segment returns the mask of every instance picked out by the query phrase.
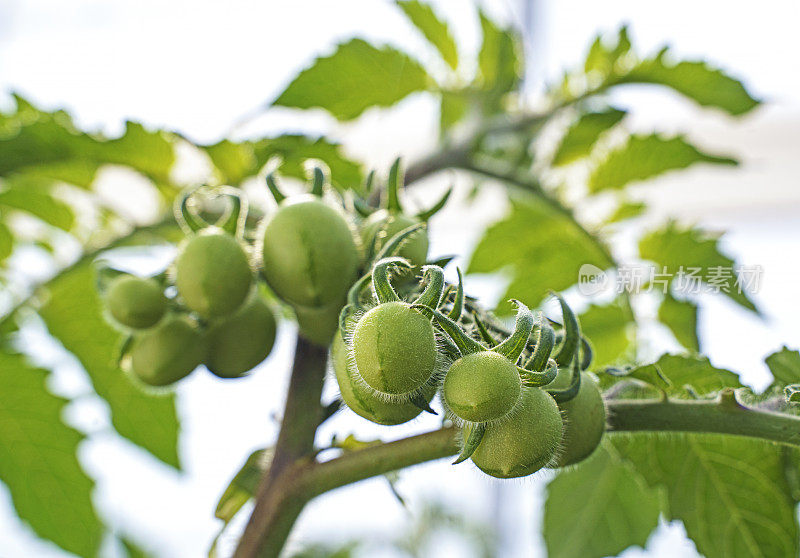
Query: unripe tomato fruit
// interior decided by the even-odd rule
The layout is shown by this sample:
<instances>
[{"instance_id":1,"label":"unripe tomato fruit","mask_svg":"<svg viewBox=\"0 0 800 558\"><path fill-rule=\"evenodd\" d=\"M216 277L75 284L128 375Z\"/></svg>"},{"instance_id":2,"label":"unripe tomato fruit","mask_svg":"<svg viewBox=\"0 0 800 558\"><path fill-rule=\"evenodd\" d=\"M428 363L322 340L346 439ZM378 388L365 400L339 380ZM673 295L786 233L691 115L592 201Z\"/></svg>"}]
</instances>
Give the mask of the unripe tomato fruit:
<instances>
[{"instance_id":1,"label":"unripe tomato fruit","mask_svg":"<svg viewBox=\"0 0 800 558\"><path fill-rule=\"evenodd\" d=\"M420 222L416 219L399 213L391 213L383 209L373 213L364 221L361 231L362 242L366 247L370 246L378 233L385 232L381 237L376 239L374 247L376 252L380 250L384 244L396 234ZM418 231L406 240L399 252L398 256L408 259L414 266L420 266L426 263L429 244L428 237L425 231Z\"/></svg>"},{"instance_id":2,"label":"unripe tomato fruit","mask_svg":"<svg viewBox=\"0 0 800 558\"><path fill-rule=\"evenodd\" d=\"M347 406L358 415L375 423L389 426L401 424L410 421L421 413L421 409L408 402L387 402L378 397L356 377L348 363L347 346L338 333L334 338L331 350L331 363L339 386L342 399ZM424 397L430 402L436 391L436 386L424 387Z\"/></svg>"},{"instance_id":3,"label":"unripe tomato fruit","mask_svg":"<svg viewBox=\"0 0 800 558\"><path fill-rule=\"evenodd\" d=\"M209 231L191 237L182 248L175 262L175 283L179 294L188 307L205 318L212 319L223 317L231 314L240 307L249 294L253 278L247 255L242 247L234 237L220 231Z\"/></svg>"},{"instance_id":4,"label":"unripe tomato fruit","mask_svg":"<svg viewBox=\"0 0 800 558\"><path fill-rule=\"evenodd\" d=\"M483 438L472 456L473 461L484 473L497 478L513 478L527 476L537 471L549 463L556 453L561 439L563 425L559 409L555 401L549 394L538 388L531 388L524 391L517 407L507 420L487 426Z\"/></svg>"},{"instance_id":5,"label":"unripe tomato fruit","mask_svg":"<svg viewBox=\"0 0 800 558\"><path fill-rule=\"evenodd\" d=\"M345 300L344 297L342 299L324 307L318 307L311 308L300 306L294 306L299 332L306 339L318 345L324 346L328 346L333 338L334 334L338 334L339 324L339 315Z\"/></svg>"},{"instance_id":6,"label":"unripe tomato fruit","mask_svg":"<svg viewBox=\"0 0 800 558\"><path fill-rule=\"evenodd\" d=\"M341 214L318 198L309 195L287 200L280 207L264 228L262 249L263 273L268 283L278 296L294 305L310 308L327 306L340 301L356 278L359 262L359 254L350 227Z\"/></svg>"},{"instance_id":7,"label":"unripe tomato fruit","mask_svg":"<svg viewBox=\"0 0 800 558\"><path fill-rule=\"evenodd\" d=\"M564 414L564 431L561 451L558 457L556 466L561 467L577 463L589 457L600 443L606 428L606 411L602 395L595 379L589 374L581 372L581 385L576 397L569 401L558 404ZM567 369L562 369L548 388L563 389L569 386L572 373Z\"/></svg>"},{"instance_id":8,"label":"unripe tomato fruit","mask_svg":"<svg viewBox=\"0 0 800 558\"><path fill-rule=\"evenodd\" d=\"M153 326L160 321L166 311L167 301L162 288L155 280L142 278L130 275L123 275L114 279L109 286L106 296L106 304L111 315L119 324L134 329L145 329Z\"/></svg>"},{"instance_id":9,"label":"unripe tomato fruit","mask_svg":"<svg viewBox=\"0 0 800 558\"><path fill-rule=\"evenodd\" d=\"M260 295L253 293L237 312L227 318L212 325L206 334L207 346L206 367L215 375L224 378L234 378L242 376L263 361L270 353L274 344L276 332L276 320L270 307Z\"/></svg>"},{"instance_id":10,"label":"unripe tomato fruit","mask_svg":"<svg viewBox=\"0 0 800 558\"><path fill-rule=\"evenodd\" d=\"M452 364L445 377L443 387L443 395L446 406L458 417L469 422L486 422L501 418L508 414L519 399L522 386L520 377L515 365L504 356L492 351L483 351L462 356Z\"/></svg>"},{"instance_id":11,"label":"unripe tomato fruit","mask_svg":"<svg viewBox=\"0 0 800 558\"><path fill-rule=\"evenodd\" d=\"M173 315L167 317L156 327L140 334L134 341L130 352L132 372L143 382L152 386L167 386L185 377L201 364L205 353L202 336L187 318Z\"/></svg>"},{"instance_id":12,"label":"unripe tomato fruit","mask_svg":"<svg viewBox=\"0 0 800 558\"><path fill-rule=\"evenodd\" d=\"M372 309L362 316L355 327L352 343L355 356L355 362L358 373L367 384L378 392L397 395L410 393L424 385L431 377L435 368L437 351L433 326L428 319L402 302L387 302Z\"/></svg>"}]
</instances>

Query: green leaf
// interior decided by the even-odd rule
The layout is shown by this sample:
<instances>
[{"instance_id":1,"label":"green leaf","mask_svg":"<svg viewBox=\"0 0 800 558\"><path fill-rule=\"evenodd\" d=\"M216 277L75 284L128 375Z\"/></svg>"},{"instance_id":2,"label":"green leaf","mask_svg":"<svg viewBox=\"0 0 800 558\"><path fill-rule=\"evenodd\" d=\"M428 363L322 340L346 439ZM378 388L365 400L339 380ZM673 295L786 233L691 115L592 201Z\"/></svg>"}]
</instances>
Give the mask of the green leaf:
<instances>
[{"instance_id":1,"label":"green leaf","mask_svg":"<svg viewBox=\"0 0 800 558\"><path fill-rule=\"evenodd\" d=\"M215 144L202 147L206 152L219 172L223 183L234 186L238 186L247 178L258 172L258 166L252 143L251 142L235 143L226 139Z\"/></svg>"},{"instance_id":2,"label":"green leaf","mask_svg":"<svg viewBox=\"0 0 800 558\"><path fill-rule=\"evenodd\" d=\"M604 224L609 224L616 223L637 217L644 213L647 209L647 205L643 202L633 201L623 201L610 216L604 220Z\"/></svg>"},{"instance_id":3,"label":"green leaf","mask_svg":"<svg viewBox=\"0 0 800 558\"><path fill-rule=\"evenodd\" d=\"M666 354L661 356L656 363L638 367L632 371L628 377L636 378L651 383L662 389L672 396L686 397L688 393L685 386L690 386L695 394L702 396L716 392L726 387L738 388L742 387L738 375L731 371L714 367L706 357ZM657 378L656 366L669 381L671 385L667 387L661 382L652 382L653 378Z\"/></svg>"},{"instance_id":4,"label":"green leaf","mask_svg":"<svg viewBox=\"0 0 800 558\"><path fill-rule=\"evenodd\" d=\"M603 443L589 459L574 467L562 470L554 480L548 484L544 515L544 536L549 558L598 558L615 555L632 546L644 546L649 536L657 526L661 506L658 493L649 488L633 467L619 457L611 444Z\"/></svg>"},{"instance_id":5,"label":"green leaf","mask_svg":"<svg viewBox=\"0 0 800 558\"><path fill-rule=\"evenodd\" d=\"M441 93L440 110L440 130L443 134L454 125L459 122L468 114L472 101L470 97L465 91L444 91Z\"/></svg>"},{"instance_id":6,"label":"green leaf","mask_svg":"<svg viewBox=\"0 0 800 558\"><path fill-rule=\"evenodd\" d=\"M679 300L667 293L663 299L659 308L658 315L658 319L669 328L679 343L686 348L694 352L700 352L700 347L697 331L698 313L698 306L689 300Z\"/></svg>"},{"instance_id":7,"label":"green leaf","mask_svg":"<svg viewBox=\"0 0 800 558\"><path fill-rule=\"evenodd\" d=\"M326 110L339 120L352 120L371 107L388 107L398 102L411 93L430 89L432 81L422 66L408 55L388 46L378 48L360 39L354 39L340 45L332 55L318 58L312 66L302 71L275 101L275 105L305 109L317 107Z\"/></svg>"},{"instance_id":8,"label":"green leaf","mask_svg":"<svg viewBox=\"0 0 800 558\"><path fill-rule=\"evenodd\" d=\"M151 553L142 549L137 543L126 537L121 537L120 542L127 553L128 558L148 558L153 557Z\"/></svg>"},{"instance_id":9,"label":"green leaf","mask_svg":"<svg viewBox=\"0 0 800 558\"><path fill-rule=\"evenodd\" d=\"M619 30L615 41L611 44L606 44L603 40L602 36L598 35L593 42L588 52L584 65L584 72L588 74L594 72L596 72L604 76L611 74L615 71L615 67L620 58L628 54L631 49L631 43L628 34L627 27L623 26Z\"/></svg>"},{"instance_id":10,"label":"green leaf","mask_svg":"<svg viewBox=\"0 0 800 558\"><path fill-rule=\"evenodd\" d=\"M3 391L0 404L0 477L9 489L13 504L19 517L30 525L39 536L52 541L67 551L87 558L97 556L104 529L94 510L91 499L94 483L82 470L75 454L84 436L63 423L61 417L67 401L50 393L46 387L48 372L29 365L23 355L0 352L0 381Z\"/></svg>"},{"instance_id":11,"label":"green leaf","mask_svg":"<svg viewBox=\"0 0 800 558\"><path fill-rule=\"evenodd\" d=\"M776 384L781 385L786 385L800 383L800 353L796 350L791 350L785 346L780 350L766 357L765 361L773 376Z\"/></svg>"},{"instance_id":12,"label":"green leaf","mask_svg":"<svg viewBox=\"0 0 800 558\"><path fill-rule=\"evenodd\" d=\"M749 284L745 275L746 269L737 267L734 261L720 252L718 237L695 228L682 228L674 222L670 222L662 229L650 232L640 239L639 248L640 255L643 259L654 262L660 267L659 273L665 271L670 278L670 282L690 291L698 291L700 281L706 285L707 291L724 294L738 304L758 314L758 310L748 296L747 289L755 287Z\"/></svg>"},{"instance_id":13,"label":"green leaf","mask_svg":"<svg viewBox=\"0 0 800 558\"><path fill-rule=\"evenodd\" d=\"M416 0L398 0L397 4L409 19L438 51L444 60L452 69L456 69L458 65L458 53L456 44L446 23L437 16L430 5Z\"/></svg>"},{"instance_id":14,"label":"green leaf","mask_svg":"<svg viewBox=\"0 0 800 558\"><path fill-rule=\"evenodd\" d=\"M2 222L0 222L0 262L1 262L9 257L13 251L14 239L13 233L9 228L9 227Z\"/></svg>"},{"instance_id":15,"label":"green leaf","mask_svg":"<svg viewBox=\"0 0 800 558\"><path fill-rule=\"evenodd\" d=\"M323 137L315 138L299 135L283 135L275 138L263 139L254 143L254 150L259 169L272 157L278 156L283 160L279 169L281 173L303 180L307 179L305 165L308 159L317 159L322 161L330 168L332 184L340 190L352 189L361 190L364 179L361 165L349 158L343 151L340 145L332 142Z\"/></svg>"},{"instance_id":16,"label":"green leaf","mask_svg":"<svg viewBox=\"0 0 800 558\"><path fill-rule=\"evenodd\" d=\"M705 107L716 107L732 115L744 114L759 105L759 101L749 94L742 82L727 75L719 69L713 68L703 61L684 61L674 64L665 63L665 50L654 58L640 62L623 77L621 81L627 83L651 83L669 87Z\"/></svg>"},{"instance_id":17,"label":"green leaf","mask_svg":"<svg viewBox=\"0 0 800 558\"><path fill-rule=\"evenodd\" d=\"M480 16L480 22L483 35L482 45L478 56L479 74L481 89L490 92L491 108L495 109L499 108L499 98L504 94L515 89L522 76L522 69L521 50L519 44L519 38L512 29L501 29L481 11Z\"/></svg>"},{"instance_id":18,"label":"green leaf","mask_svg":"<svg viewBox=\"0 0 800 558\"><path fill-rule=\"evenodd\" d=\"M69 206L52 196L49 191L51 184L49 180L21 175L17 175L2 182L5 188L0 194L0 207L10 208L26 212L57 228L67 231L71 230L74 223L74 215L72 210Z\"/></svg>"},{"instance_id":19,"label":"green leaf","mask_svg":"<svg viewBox=\"0 0 800 558\"><path fill-rule=\"evenodd\" d=\"M215 517L228 523L248 500L253 497L262 477L269 467L273 454L272 448L255 450L250 454L241 468L232 479L220 498L215 511Z\"/></svg>"},{"instance_id":20,"label":"green leaf","mask_svg":"<svg viewBox=\"0 0 800 558\"><path fill-rule=\"evenodd\" d=\"M683 521L688 535L696 544L698 552L709 558L720 558L798 556L798 533L795 509L784 474L780 446L762 441L730 436L708 435L681 435L659 436L636 434L611 438L621 455L630 461L651 487L665 488L669 506L664 511L668 519L679 519Z\"/></svg>"},{"instance_id":21,"label":"green leaf","mask_svg":"<svg viewBox=\"0 0 800 558\"><path fill-rule=\"evenodd\" d=\"M69 351L74 354L84 367L98 395L106 400L110 408L112 424L119 434L148 451L163 462L176 468L181 468L177 451L178 427L174 394L162 395L147 394L116 366L115 352L122 336L103 319L101 302L95 288L95 274L90 264L83 264L61 275L49 284L48 300L40 312L51 334Z\"/></svg>"},{"instance_id":22,"label":"green leaf","mask_svg":"<svg viewBox=\"0 0 800 558\"><path fill-rule=\"evenodd\" d=\"M538 306L551 290L561 291L567 289L578 281L580 268L584 264L596 265L602 269L607 268L609 263L601 248L567 216L553 209L538 198L529 197L513 200L510 214L490 227L478 244L468 265L467 273L489 273L506 270L512 280L500 301L516 298L532 308ZM510 304L504 303L498 309L499 313L509 314L512 308Z\"/></svg>"},{"instance_id":23,"label":"green leaf","mask_svg":"<svg viewBox=\"0 0 800 558\"><path fill-rule=\"evenodd\" d=\"M738 165L737 161L731 158L715 156L702 152L681 137L674 137L669 139L653 134L648 136L638 135L631 136L626 144L610 152L606 158L597 165L589 179L589 190L593 193L613 189L621 189L630 183L647 180L669 171L686 168L696 163L708 163L724 165Z\"/></svg>"},{"instance_id":24,"label":"green leaf","mask_svg":"<svg viewBox=\"0 0 800 558\"><path fill-rule=\"evenodd\" d=\"M622 305L619 300L605 305L592 305L579 317L582 333L590 340L593 350L594 357L592 366L596 368L615 363L629 351L632 342L631 329L632 324L630 315Z\"/></svg>"},{"instance_id":25,"label":"green leaf","mask_svg":"<svg viewBox=\"0 0 800 558\"><path fill-rule=\"evenodd\" d=\"M552 160L552 165L557 166L569 164L590 154L596 142L601 135L618 124L626 116L626 111L610 108L604 111L584 114L574 123L570 126L562 140Z\"/></svg>"}]
</instances>

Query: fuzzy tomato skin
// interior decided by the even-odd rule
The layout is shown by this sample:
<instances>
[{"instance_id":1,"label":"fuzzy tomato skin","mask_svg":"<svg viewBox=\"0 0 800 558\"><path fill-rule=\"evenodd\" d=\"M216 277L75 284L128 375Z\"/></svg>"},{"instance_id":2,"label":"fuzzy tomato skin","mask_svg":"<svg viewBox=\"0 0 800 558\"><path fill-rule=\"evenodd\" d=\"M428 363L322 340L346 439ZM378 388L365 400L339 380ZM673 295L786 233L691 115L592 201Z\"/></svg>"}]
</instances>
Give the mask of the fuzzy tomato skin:
<instances>
[{"instance_id":1,"label":"fuzzy tomato skin","mask_svg":"<svg viewBox=\"0 0 800 558\"><path fill-rule=\"evenodd\" d=\"M510 412L519 399L522 385L516 366L505 357L492 351L483 351L463 356L453 363L445 376L443 388L443 395L446 405L457 417L470 422L487 422L502 418Z\"/></svg>"},{"instance_id":2,"label":"fuzzy tomato skin","mask_svg":"<svg viewBox=\"0 0 800 558\"><path fill-rule=\"evenodd\" d=\"M182 299L189 308L207 319L215 319L230 315L239 308L249 294L253 279L247 255L242 247L233 236L217 231L209 231L190 238L182 248L175 262L175 284Z\"/></svg>"},{"instance_id":3,"label":"fuzzy tomato skin","mask_svg":"<svg viewBox=\"0 0 800 558\"><path fill-rule=\"evenodd\" d=\"M167 301L162 288L155 280L142 278L130 275L123 275L114 279L109 286L106 296L106 304L110 314L119 324L134 329L146 329L155 325L160 321L167 309Z\"/></svg>"},{"instance_id":4,"label":"fuzzy tomato skin","mask_svg":"<svg viewBox=\"0 0 800 558\"><path fill-rule=\"evenodd\" d=\"M278 296L294 305L309 308L325 307L340 301L356 278L359 264L359 254L349 225L341 214L318 198L309 195L288 200L283 203L264 228L262 249L263 273L268 283Z\"/></svg>"},{"instance_id":5,"label":"fuzzy tomato skin","mask_svg":"<svg viewBox=\"0 0 800 558\"><path fill-rule=\"evenodd\" d=\"M388 302L375 307L362 316L355 328L352 342L357 372L367 384L378 392L396 395L407 394L421 387L431 378L436 364L437 352L433 326L428 319L402 302Z\"/></svg>"},{"instance_id":6,"label":"fuzzy tomato skin","mask_svg":"<svg viewBox=\"0 0 800 558\"><path fill-rule=\"evenodd\" d=\"M563 425L559 409L555 401L549 394L538 388L531 388L523 391L520 402L512 415L505 421L487 426L483 438L472 456L473 461L484 473L497 478L515 478L529 475L537 471L549 463L557 452L562 435Z\"/></svg>"},{"instance_id":7,"label":"fuzzy tomato skin","mask_svg":"<svg viewBox=\"0 0 800 558\"><path fill-rule=\"evenodd\" d=\"M348 363L347 346L338 333L334 338L331 350L331 362L340 390L340 394L344 402L353 412L370 421L378 424L390 426L405 423L416 417L423 411L411 403L405 402L398 403L385 401L378 397L367 387L361 383ZM424 394L429 403L436 391L436 386L425 387Z\"/></svg>"},{"instance_id":8,"label":"fuzzy tomato skin","mask_svg":"<svg viewBox=\"0 0 800 558\"><path fill-rule=\"evenodd\" d=\"M205 355L203 338L188 318L173 315L167 317L156 327L141 334L135 339L130 352L132 373L143 382L152 386L167 386L185 377L200 365Z\"/></svg>"},{"instance_id":9,"label":"fuzzy tomato skin","mask_svg":"<svg viewBox=\"0 0 800 558\"><path fill-rule=\"evenodd\" d=\"M364 221L361 231L363 245L368 248L379 233L385 232L385 236L375 240L375 251L380 250L385 242L398 233L411 226L420 222L416 219L399 213L391 213L383 209L373 213ZM399 251L398 256L408 259L415 266L424 265L427 259L429 244L427 233L423 231L419 231L410 237Z\"/></svg>"},{"instance_id":10,"label":"fuzzy tomato skin","mask_svg":"<svg viewBox=\"0 0 800 558\"><path fill-rule=\"evenodd\" d=\"M235 378L243 376L263 361L270 353L274 344L277 326L272 310L262 297L255 292L235 314L212 325L206 334L207 346L206 367L215 375L222 378Z\"/></svg>"},{"instance_id":11,"label":"fuzzy tomato skin","mask_svg":"<svg viewBox=\"0 0 800 558\"><path fill-rule=\"evenodd\" d=\"M581 385L577 395L574 399L559 404L564 416L564 430L561 450L556 466L562 467L578 463L589 457L601 442L606 428L606 410L602 395L595 379L589 374L581 372ZM570 369L561 369L556 378L547 388L563 389L569 386L571 375Z\"/></svg>"}]
</instances>

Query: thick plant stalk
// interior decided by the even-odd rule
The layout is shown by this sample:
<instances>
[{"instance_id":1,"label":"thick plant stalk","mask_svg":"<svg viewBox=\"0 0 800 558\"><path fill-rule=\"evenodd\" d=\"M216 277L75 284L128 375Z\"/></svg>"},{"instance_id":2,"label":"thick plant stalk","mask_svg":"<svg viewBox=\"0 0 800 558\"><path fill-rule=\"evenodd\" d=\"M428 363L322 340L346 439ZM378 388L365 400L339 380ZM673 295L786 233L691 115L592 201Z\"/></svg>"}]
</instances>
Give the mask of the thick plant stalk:
<instances>
[{"instance_id":1,"label":"thick plant stalk","mask_svg":"<svg viewBox=\"0 0 800 558\"><path fill-rule=\"evenodd\" d=\"M261 481L256 496L256 504L234 555L237 558L254 558L258 556L277 556L281 549L296 519L308 499L292 494L286 489L292 466L302 461L313 461L314 439L323 411L320 401L327 360L327 348L312 343L298 336L292 373L279 435L270 469Z\"/></svg>"}]
</instances>

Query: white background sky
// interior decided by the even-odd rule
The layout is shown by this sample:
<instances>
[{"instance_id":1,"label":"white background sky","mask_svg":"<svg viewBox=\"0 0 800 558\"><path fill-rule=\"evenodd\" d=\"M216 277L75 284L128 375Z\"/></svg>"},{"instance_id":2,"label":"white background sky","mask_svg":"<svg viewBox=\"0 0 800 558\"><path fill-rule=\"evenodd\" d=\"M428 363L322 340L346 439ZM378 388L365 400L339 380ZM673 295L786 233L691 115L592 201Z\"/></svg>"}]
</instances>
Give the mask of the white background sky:
<instances>
[{"instance_id":1,"label":"white background sky","mask_svg":"<svg viewBox=\"0 0 800 558\"><path fill-rule=\"evenodd\" d=\"M800 143L800 70L798 60L800 9L794 1L680 1L670 2L550 0L532 7L534 32L528 44L532 90L566 66L577 63L597 30L613 32L622 22L629 22L635 45L648 52L670 42L679 56L706 58L744 79L750 89L770 104L739 122L719 114L700 111L676 97L639 89L619 95L617 101L633 109L635 128L685 131L709 150L740 156L744 167L732 170L696 169L662 178L641 192L655 203L647 224L671 215L730 230L724 246L743 263L764 267L763 287L756 297L768 318L761 322L717 297L708 297L700 320L704 348L715 364L743 372L745 380L761 386L766 379L761 359L783 343L800 346L800 303L797 292L800 197L798 182ZM115 0L0 0L0 92L18 91L48 108L67 107L82 125L117 133L126 118L183 132L197 141L218 141L240 117L274 97L300 68L341 40L356 35L401 46L427 62L435 56L389 2L370 0L197 1ZM292 347L290 326L282 327L276 350L261 371L246 380L223 384L199 372L177 387L182 425L181 452L187 470L182 476L154 463L141 451L108 432L108 411L100 401L83 401L71 412L82 428L95 433L79 455L98 484L95 500L108 523L145 541L162 557L202 556L218 527L211 514L223 486L251 450L268 445L276 432L269 416L280 409ZM456 468L436 462L405 473L400 486L414 508L427 498L445 501L472 518L501 520L507 556L543 555L538 529L544 474L510 484L489 480L468 466ZM340 126L324 115L272 111L237 132L249 136L291 130L326 132L344 141L349 151L370 164L385 165L398 154L412 158L433 144L436 118L435 105L419 94L391 113L370 112L355 124ZM297 527L297 539L329 540L374 533L397 534L407 517L381 481L371 481L324 496L308 508ZM468 253L484 225L503 213L498 192L489 189L476 207L453 206L434 223L432 253ZM35 540L28 528L15 519L7 491L0 485L0 557L61 556L52 545ZM476 48L479 32L474 12L464 0L440 0L434 5L450 21L465 58ZM319 436L322 443L334 432L389 438L434 427L435 421L423 420L393 430L377 428L343 412ZM662 527L648 545L647 556L695 556L690 543L682 542L680 526ZM58 365L57 388L78 393L88 385L73 363L64 364L59 348L41 344L41 360ZM489 12L521 22L525 8L509 0L486 3ZM467 281L468 291L495 297L503 290L500 283L473 277ZM440 179L418 193L421 199L432 198L445 184ZM460 555L458 549L447 547L436 556ZM493 513L500 497L502 513ZM459 180L461 195L468 185ZM634 549L624 556L643 555Z\"/></svg>"}]
</instances>

